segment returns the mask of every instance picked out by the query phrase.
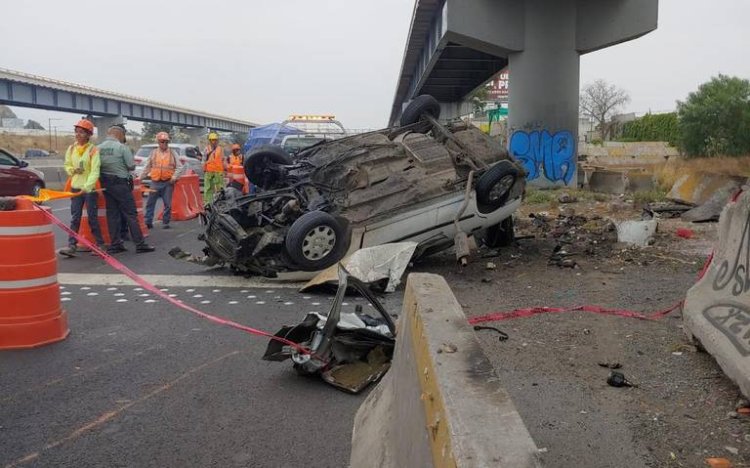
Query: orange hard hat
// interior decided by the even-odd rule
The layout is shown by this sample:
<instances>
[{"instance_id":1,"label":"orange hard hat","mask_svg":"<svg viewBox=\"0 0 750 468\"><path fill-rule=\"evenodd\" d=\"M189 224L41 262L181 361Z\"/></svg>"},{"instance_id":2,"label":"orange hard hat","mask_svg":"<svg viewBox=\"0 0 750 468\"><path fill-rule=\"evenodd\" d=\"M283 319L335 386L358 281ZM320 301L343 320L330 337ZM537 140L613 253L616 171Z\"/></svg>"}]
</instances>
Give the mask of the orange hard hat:
<instances>
[{"instance_id":1,"label":"orange hard hat","mask_svg":"<svg viewBox=\"0 0 750 468\"><path fill-rule=\"evenodd\" d=\"M233 144L231 147L232 151L237 150L241 150L241 148L239 144Z\"/></svg>"},{"instance_id":2,"label":"orange hard hat","mask_svg":"<svg viewBox=\"0 0 750 468\"><path fill-rule=\"evenodd\" d=\"M73 128L78 127L82 128L92 134L94 133L94 124L90 121L86 119L81 119L73 126L75 127Z\"/></svg>"},{"instance_id":3,"label":"orange hard hat","mask_svg":"<svg viewBox=\"0 0 750 468\"><path fill-rule=\"evenodd\" d=\"M163 132L159 132L156 134L156 138L157 142L161 140L165 140L169 141L170 139L169 133L161 131Z\"/></svg>"}]
</instances>

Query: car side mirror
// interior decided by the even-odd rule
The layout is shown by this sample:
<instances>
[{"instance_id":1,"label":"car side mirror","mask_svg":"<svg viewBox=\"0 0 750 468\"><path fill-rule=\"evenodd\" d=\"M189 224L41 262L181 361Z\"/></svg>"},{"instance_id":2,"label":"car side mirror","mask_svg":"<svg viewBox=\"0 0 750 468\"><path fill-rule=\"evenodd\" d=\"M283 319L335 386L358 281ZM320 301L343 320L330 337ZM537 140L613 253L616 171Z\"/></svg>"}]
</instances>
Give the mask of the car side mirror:
<instances>
[{"instance_id":1,"label":"car side mirror","mask_svg":"<svg viewBox=\"0 0 750 468\"><path fill-rule=\"evenodd\" d=\"M28 162L24 161L19 161L19 166L22 168L26 167L30 164Z\"/></svg>"}]
</instances>

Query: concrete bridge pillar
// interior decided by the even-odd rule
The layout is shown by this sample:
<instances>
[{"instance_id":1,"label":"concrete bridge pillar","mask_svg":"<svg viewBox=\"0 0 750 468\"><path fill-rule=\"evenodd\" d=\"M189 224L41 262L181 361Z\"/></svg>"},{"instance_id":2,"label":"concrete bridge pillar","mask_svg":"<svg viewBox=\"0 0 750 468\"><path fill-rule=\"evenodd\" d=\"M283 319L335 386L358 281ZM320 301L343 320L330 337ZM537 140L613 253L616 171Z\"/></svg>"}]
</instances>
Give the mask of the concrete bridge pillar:
<instances>
[{"instance_id":1,"label":"concrete bridge pillar","mask_svg":"<svg viewBox=\"0 0 750 468\"><path fill-rule=\"evenodd\" d=\"M509 152L524 163L530 182L536 186L575 185L577 180L576 174L577 142L579 106L579 53L576 47L576 25L577 9L575 0L526 0L524 20L524 47L522 51L509 54Z\"/></svg>"},{"instance_id":2,"label":"concrete bridge pillar","mask_svg":"<svg viewBox=\"0 0 750 468\"><path fill-rule=\"evenodd\" d=\"M209 131L209 129L204 127L199 127L195 128L185 128L181 130L189 136L189 143L201 147L201 137L205 138Z\"/></svg>"},{"instance_id":3,"label":"concrete bridge pillar","mask_svg":"<svg viewBox=\"0 0 750 468\"><path fill-rule=\"evenodd\" d=\"M111 117L88 117L94 124L96 128L96 134L97 142L102 142L106 137L107 130L113 125L117 124L121 124L125 125L127 120L123 116L119 116Z\"/></svg>"}]
</instances>

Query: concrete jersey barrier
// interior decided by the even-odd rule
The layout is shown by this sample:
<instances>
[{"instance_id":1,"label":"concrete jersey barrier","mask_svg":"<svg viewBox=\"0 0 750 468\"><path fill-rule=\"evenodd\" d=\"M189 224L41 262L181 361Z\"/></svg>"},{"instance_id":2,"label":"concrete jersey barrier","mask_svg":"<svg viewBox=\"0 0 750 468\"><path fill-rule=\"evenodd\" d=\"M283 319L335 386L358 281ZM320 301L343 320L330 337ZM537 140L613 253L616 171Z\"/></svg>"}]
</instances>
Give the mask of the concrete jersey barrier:
<instances>
[{"instance_id":1,"label":"concrete jersey barrier","mask_svg":"<svg viewBox=\"0 0 750 468\"><path fill-rule=\"evenodd\" d=\"M719 227L719 238L713 258L704 275L687 293L683 312L684 328L689 337L697 340L716 360L726 375L736 382L745 396L750 398L750 297L748 293L750 286L750 192L744 192L734 201L730 201L722 212Z\"/></svg>"},{"instance_id":2,"label":"concrete jersey barrier","mask_svg":"<svg viewBox=\"0 0 750 468\"><path fill-rule=\"evenodd\" d=\"M353 430L350 466L358 468L375 467L539 467L538 450L507 392L500 384L491 364L485 355L459 304L443 278L433 274L412 274L408 277L403 309L398 325L398 336L391 369L363 403L357 413Z\"/></svg>"}]
</instances>

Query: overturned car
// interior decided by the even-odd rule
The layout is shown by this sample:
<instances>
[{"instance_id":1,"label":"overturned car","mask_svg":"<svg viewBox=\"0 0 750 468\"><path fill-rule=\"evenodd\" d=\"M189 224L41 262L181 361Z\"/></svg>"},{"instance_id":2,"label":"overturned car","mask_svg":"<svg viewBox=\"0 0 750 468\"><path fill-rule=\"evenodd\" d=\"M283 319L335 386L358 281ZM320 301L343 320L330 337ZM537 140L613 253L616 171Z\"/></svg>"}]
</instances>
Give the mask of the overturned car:
<instances>
[{"instance_id":1,"label":"overturned car","mask_svg":"<svg viewBox=\"0 0 750 468\"><path fill-rule=\"evenodd\" d=\"M260 188L257 194L246 195L227 187L207 208L203 219L205 230L200 237L206 244L201 262L208 265L227 265L239 273L273 276L285 271L317 271L333 265L349 252L360 248L392 242L413 241L418 243L417 257L451 248L460 232L469 235L481 234L489 246L501 246L513 240L512 213L519 207L525 186L523 167L510 158L505 150L478 129L463 122L444 124L437 122L440 106L431 96L416 97L403 112L400 126L317 144L300 152L293 160L277 146L262 147L246 154L244 169L248 180Z\"/></svg>"}]
</instances>

